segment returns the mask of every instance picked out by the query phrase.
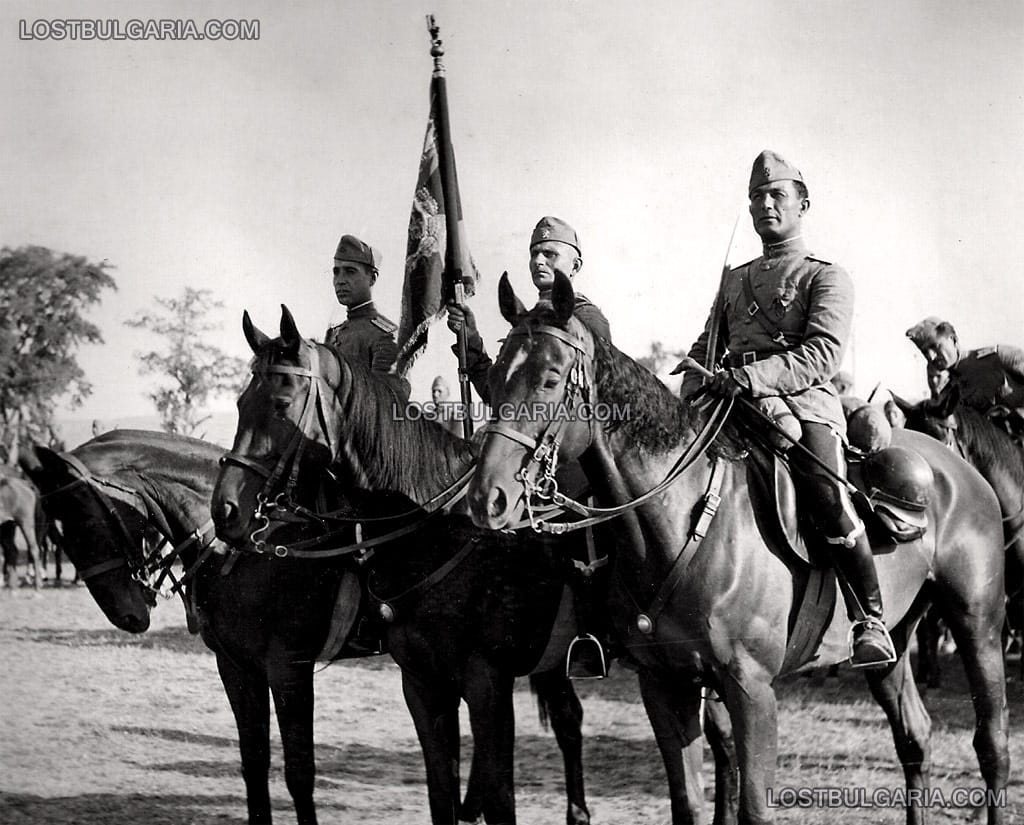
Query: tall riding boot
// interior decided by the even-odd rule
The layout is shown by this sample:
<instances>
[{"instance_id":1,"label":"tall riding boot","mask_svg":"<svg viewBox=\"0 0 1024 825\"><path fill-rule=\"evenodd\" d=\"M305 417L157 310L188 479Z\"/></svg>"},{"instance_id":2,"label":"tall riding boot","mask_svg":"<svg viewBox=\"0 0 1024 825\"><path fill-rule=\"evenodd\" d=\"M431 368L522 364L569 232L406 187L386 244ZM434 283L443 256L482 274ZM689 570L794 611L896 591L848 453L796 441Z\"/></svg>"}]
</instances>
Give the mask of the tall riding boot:
<instances>
[{"instance_id":1,"label":"tall riding boot","mask_svg":"<svg viewBox=\"0 0 1024 825\"><path fill-rule=\"evenodd\" d=\"M839 539L829 539L841 589L846 603L848 615L852 622L852 647L851 666L859 668L877 668L886 666L896 661L894 645L882 619L882 602L877 575L869 542L861 525L858 535Z\"/></svg>"}]
</instances>

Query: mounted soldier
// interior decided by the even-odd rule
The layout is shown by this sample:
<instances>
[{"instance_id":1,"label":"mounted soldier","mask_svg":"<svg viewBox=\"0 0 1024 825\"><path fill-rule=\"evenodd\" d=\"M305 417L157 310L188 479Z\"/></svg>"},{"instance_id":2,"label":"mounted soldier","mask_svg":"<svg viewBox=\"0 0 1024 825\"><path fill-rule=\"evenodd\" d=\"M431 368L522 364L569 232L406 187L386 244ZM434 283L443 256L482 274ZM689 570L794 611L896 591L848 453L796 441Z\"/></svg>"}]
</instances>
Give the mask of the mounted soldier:
<instances>
[{"instance_id":1,"label":"mounted soldier","mask_svg":"<svg viewBox=\"0 0 1024 825\"><path fill-rule=\"evenodd\" d=\"M529 265L532 281L538 292L538 301L550 301L556 272L573 279L583 268L581 245L576 232L569 224L557 217L547 216L539 220L530 236ZM576 606L579 634L569 650L568 672L575 678L598 678L606 675L607 669L603 647L594 634L587 630L596 626L592 577L595 566L602 563L588 543L586 547L574 546L570 551L579 566L584 566L585 584L576 576L572 577ZM473 311L466 304L451 304L448 308L448 326L457 333L463 324L466 329L467 357L466 370L474 387L485 402L490 402L489 373L493 364L477 328ZM576 292L573 314L596 336L611 342L610 324L601 310L581 293ZM586 483L578 464L574 462L559 468L555 476L560 490L571 497L576 497L584 491ZM560 540L565 543L583 543L579 533Z\"/></svg>"},{"instance_id":2,"label":"mounted soldier","mask_svg":"<svg viewBox=\"0 0 1024 825\"><path fill-rule=\"evenodd\" d=\"M719 371L703 389L714 396L733 397L744 393L764 407L786 407L800 424L799 444L805 449L790 451L790 460L813 521L830 548L851 622L853 643L851 662L855 667L884 667L895 660L894 646L882 619L882 600L870 544L844 484L846 469L843 447L847 421L834 383L851 333L854 293L851 279L844 269L808 251L802 237L803 221L811 206L801 172L772 151L764 151L755 159L748 187L749 208L754 228L763 243L763 256L726 273L704 331L689 351L689 357L704 364L709 350L724 352ZM702 376L689 369L679 392L685 398L702 390Z\"/></svg>"},{"instance_id":3,"label":"mounted soldier","mask_svg":"<svg viewBox=\"0 0 1024 825\"><path fill-rule=\"evenodd\" d=\"M961 349L955 328L949 322L930 316L907 330L906 334L914 343L927 361L929 370L948 371L948 385L942 389L936 400L941 404L946 400L952 408L957 399L988 417L1008 432L1020 444L1024 435L1024 348L1001 344L967 351Z\"/></svg>"},{"instance_id":4,"label":"mounted soldier","mask_svg":"<svg viewBox=\"0 0 1024 825\"><path fill-rule=\"evenodd\" d=\"M347 308L347 319L339 325L329 328L325 336L325 343L343 354L350 362L361 366L379 376L393 387L403 401L408 399L410 391L408 382L394 372L393 367L398 353L395 337L397 325L379 313L373 302L372 291L379 273L380 253L369 245L352 235L345 234L340 240L335 253L332 271L334 289L338 302Z\"/></svg>"}]
</instances>

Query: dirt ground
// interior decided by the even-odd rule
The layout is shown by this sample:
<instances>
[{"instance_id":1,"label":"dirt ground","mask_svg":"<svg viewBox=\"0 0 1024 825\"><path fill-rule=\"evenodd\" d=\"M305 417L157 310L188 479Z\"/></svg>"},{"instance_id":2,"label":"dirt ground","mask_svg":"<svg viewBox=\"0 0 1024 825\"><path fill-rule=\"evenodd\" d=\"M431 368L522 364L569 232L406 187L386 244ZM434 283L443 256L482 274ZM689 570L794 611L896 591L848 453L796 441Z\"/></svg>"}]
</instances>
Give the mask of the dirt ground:
<instances>
[{"instance_id":1,"label":"dirt ground","mask_svg":"<svg viewBox=\"0 0 1024 825\"><path fill-rule=\"evenodd\" d=\"M38 594L26 589L0 594L0 823L11 825L174 825L246 822L235 726L209 650L187 632L179 603L159 604L149 633L133 637L110 627L83 587L47 587ZM316 724L318 766L317 799L322 823L385 825L428 822L421 756L401 695L398 669L388 658L335 665L318 674ZM776 787L785 788L901 789L904 784L884 717L856 675L844 671L815 688L806 677L780 685L780 745ZM606 681L577 684L585 707L585 756L589 803L595 825L666 824L670 818L662 768L631 672L619 669ZM564 822L561 761L553 736L541 728L525 679L517 689L517 802L520 825ZM933 785L945 792L982 787L971 745L973 714L958 661L946 658L947 687L925 697L933 723ZM839 807L780 809L779 823L894 825L906 821L900 808ZM1014 660L1008 685L1011 717L1011 783L1006 797L1008 822L1024 822L1024 737L1019 733L1024 699ZM283 779L281 751L275 729L271 790L277 823L295 823ZM971 822L970 808L934 807L930 823ZM472 744L464 737L463 778Z\"/></svg>"}]
</instances>

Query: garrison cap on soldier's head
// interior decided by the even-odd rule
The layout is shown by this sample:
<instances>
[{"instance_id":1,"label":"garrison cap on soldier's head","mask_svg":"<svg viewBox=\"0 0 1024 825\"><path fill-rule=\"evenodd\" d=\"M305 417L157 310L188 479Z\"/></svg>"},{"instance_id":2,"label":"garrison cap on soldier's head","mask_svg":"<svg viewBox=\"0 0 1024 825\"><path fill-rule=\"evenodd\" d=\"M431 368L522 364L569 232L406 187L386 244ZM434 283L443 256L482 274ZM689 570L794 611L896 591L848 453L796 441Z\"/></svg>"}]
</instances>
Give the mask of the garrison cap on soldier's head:
<instances>
[{"instance_id":1,"label":"garrison cap on soldier's head","mask_svg":"<svg viewBox=\"0 0 1024 825\"><path fill-rule=\"evenodd\" d=\"M924 319L906 331L905 336L909 338L920 348L934 343L939 336L950 335L956 338L956 332L951 324L935 316L931 316Z\"/></svg>"},{"instance_id":2,"label":"garrison cap on soldier's head","mask_svg":"<svg viewBox=\"0 0 1024 825\"><path fill-rule=\"evenodd\" d=\"M379 267L381 262L380 253L372 247L354 236L346 234L342 236L338 244L334 258L341 261L349 261L367 265L376 271Z\"/></svg>"},{"instance_id":3,"label":"garrison cap on soldier's head","mask_svg":"<svg viewBox=\"0 0 1024 825\"><path fill-rule=\"evenodd\" d=\"M531 249L534 245L547 241L556 241L564 243L575 248L578 254L582 256L580 244L575 230L564 221L556 217L544 216L537 224L533 231L530 243Z\"/></svg>"},{"instance_id":4,"label":"garrison cap on soldier's head","mask_svg":"<svg viewBox=\"0 0 1024 825\"><path fill-rule=\"evenodd\" d=\"M753 164L748 189L748 194L764 184L778 181L791 180L804 183L803 177L799 170L773 151L765 150L758 155Z\"/></svg>"}]
</instances>

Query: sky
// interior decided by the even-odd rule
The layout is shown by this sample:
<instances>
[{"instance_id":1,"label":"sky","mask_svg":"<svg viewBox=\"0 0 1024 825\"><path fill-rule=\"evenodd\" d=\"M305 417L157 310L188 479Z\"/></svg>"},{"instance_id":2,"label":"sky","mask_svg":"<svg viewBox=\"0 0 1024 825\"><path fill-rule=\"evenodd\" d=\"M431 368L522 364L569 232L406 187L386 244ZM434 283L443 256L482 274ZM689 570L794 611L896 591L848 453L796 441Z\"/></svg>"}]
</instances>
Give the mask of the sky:
<instances>
[{"instance_id":1,"label":"sky","mask_svg":"<svg viewBox=\"0 0 1024 825\"><path fill-rule=\"evenodd\" d=\"M106 341L78 353L94 391L82 408L58 415L105 421L154 412L135 355L160 344L123 322L188 286L207 288L224 307L211 313L224 327L212 340L232 355L249 356L239 323L244 308L264 331L275 332L284 302L308 337L343 319L328 275L339 235L354 233L384 253L374 298L383 314L398 322L407 228L428 111L431 61L425 15L435 13L445 45L451 122L468 242L483 278L473 308L492 354L506 327L497 310L496 283L506 269L527 305L533 303L527 263L530 232L541 215L561 216L579 232L585 265L575 285L604 310L618 348L640 357L656 339L670 349L687 349L702 327L726 260L737 266L760 252L745 206L751 161L769 147L801 169L811 193L805 236L813 252L848 269L857 290L854 335L845 365L863 397L879 382L912 399L926 394L924 362L903 332L927 314L953 321L966 347L1024 343L1024 235L1016 225L1024 179L1024 4L1011 0L697 2L672 0L626 3L601 0L238 2L4 2L0 7L0 181L0 246L36 244L110 263L119 288L90 313ZM125 41L24 39L37 21L134 19L259 20L258 41ZM451 333L441 324L412 376L415 399L427 400L432 376L442 372L456 385Z\"/></svg>"}]
</instances>

